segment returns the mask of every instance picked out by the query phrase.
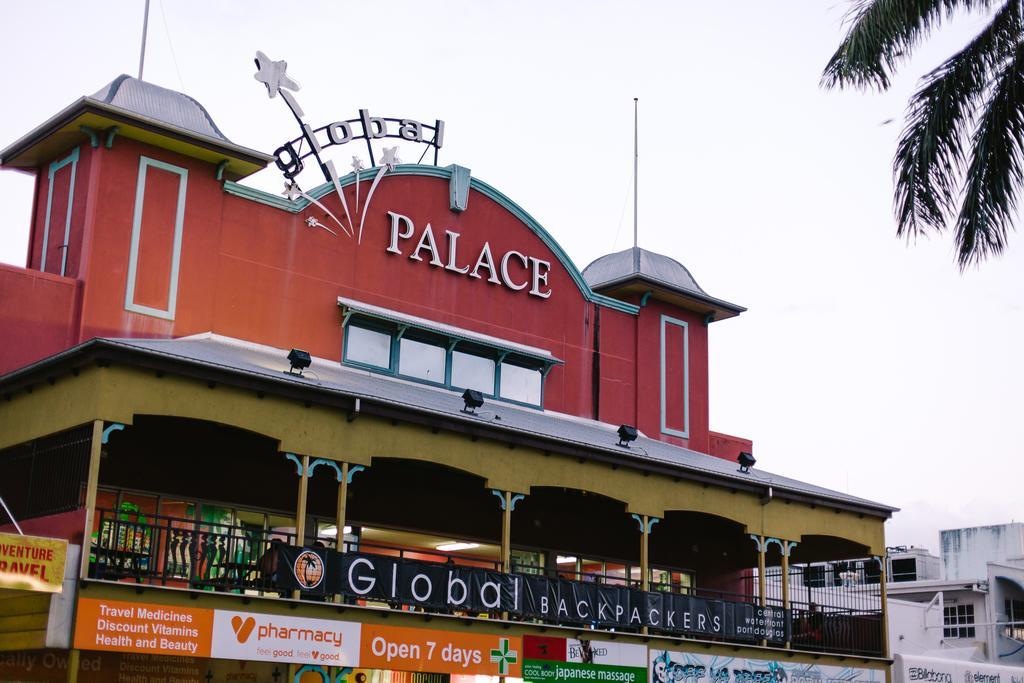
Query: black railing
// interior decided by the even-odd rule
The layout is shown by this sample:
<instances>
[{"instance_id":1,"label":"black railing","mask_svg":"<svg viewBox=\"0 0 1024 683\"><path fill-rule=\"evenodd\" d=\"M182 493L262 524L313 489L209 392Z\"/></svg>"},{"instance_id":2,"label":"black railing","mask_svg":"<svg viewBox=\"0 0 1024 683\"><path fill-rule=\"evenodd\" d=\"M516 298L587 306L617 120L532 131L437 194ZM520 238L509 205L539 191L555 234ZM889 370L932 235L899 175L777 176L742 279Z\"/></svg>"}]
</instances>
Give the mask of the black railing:
<instances>
[{"instance_id":1,"label":"black railing","mask_svg":"<svg viewBox=\"0 0 1024 683\"><path fill-rule=\"evenodd\" d=\"M89 574L91 578L252 594L286 595L274 580L279 559L276 544L294 545L294 532L104 509L96 510ZM838 586L827 570L823 581L818 570L807 572L807 567L793 567L789 576L792 620L791 641L793 648L840 654L879 656L883 653L881 638L882 614L878 586L850 585L849 576ZM364 542L342 541L344 551L384 555L425 562L442 562L501 570L497 559L428 549L406 548ZM757 572L751 572L737 583L738 592L651 582L649 590L738 603L759 604ZM556 576L570 580L640 588L640 579L613 573L576 573L575 569L545 568L513 561L513 573ZM766 604L781 607L782 573L776 568L766 570ZM337 539L332 537L306 538L306 544L337 548ZM414 609L393 604L392 609ZM357 602L351 596L344 598L347 603Z\"/></svg>"},{"instance_id":2,"label":"black railing","mask_svg":"<svg viewBox=\"0 0 1024 683\"><path fill-rule=\"evenodd\" d=\"M274 590L268 578L273 573L270 565L277 562L273 547L274 542L294 544L294 533L137 513L99 509L97 513L90 562L90 576L100 579L133 579L139 582L232 590Z\"/></svg>"}]
</instances>

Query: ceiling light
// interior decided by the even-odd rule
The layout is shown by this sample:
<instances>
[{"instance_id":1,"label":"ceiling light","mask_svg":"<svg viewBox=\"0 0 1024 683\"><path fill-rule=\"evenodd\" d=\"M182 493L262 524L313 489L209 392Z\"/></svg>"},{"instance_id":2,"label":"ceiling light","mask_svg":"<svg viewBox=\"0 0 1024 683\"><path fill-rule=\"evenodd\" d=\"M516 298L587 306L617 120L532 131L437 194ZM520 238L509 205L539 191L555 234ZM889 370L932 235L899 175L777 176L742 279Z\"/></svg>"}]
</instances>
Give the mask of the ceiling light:
<instances>
[{"instance_id":1,"label":"ceiling light","mask_svg":"<svg viewBox=\"0 0 1024 683\"><path fill-rule=\"evenodd\" d=\"M319 535L324 537L333 538L337 536L337 526L331 526L325 528L321 530ZM350 534L352 531L352 526L345 525L343 531L344 534Z\"/></svg>"},{"instance_id":2,"label":"ceiling light","mask_svg":"<svg viewBox=\"0 0 1024 683\"><path fill-rule=\"evenodd\" d=\"M557 564L563 564L576 563L578 557L574 556L557 556L556 560Z\"/></svg>"},{"instance_id":3,"label":"ceiling light","mask_svg":"<svg viewBox=\"0 0 1024 683\"><path fill-rule=\"evenodd\" d=\"M468 542L448 542L435 546L437 550L445 552L451 552L476 548L481 544Z\"/></svg>"}]
</instances>

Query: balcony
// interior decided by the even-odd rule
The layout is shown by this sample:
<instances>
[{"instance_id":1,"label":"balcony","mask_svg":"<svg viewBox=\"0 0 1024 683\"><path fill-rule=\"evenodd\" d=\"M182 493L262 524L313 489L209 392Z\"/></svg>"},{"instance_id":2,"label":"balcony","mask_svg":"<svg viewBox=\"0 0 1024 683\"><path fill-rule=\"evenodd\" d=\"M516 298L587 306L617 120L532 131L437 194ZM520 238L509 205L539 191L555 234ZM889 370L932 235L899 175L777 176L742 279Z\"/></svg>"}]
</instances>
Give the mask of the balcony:
<instances>
[{"instance_id":1,"label":"balcony","mask_svg":"<svg viewBox=\"0 0 1024 683\"><path fill-rule=\"evenodd\" d=\"M883 657L882 608L874 560L863 560L864 546L832 536L803 536L790 545L789 566L783 568L782 541L752 539L745 525L727 517L694 510L668 510L658 522L629 513L624 503L584 489L537 485L517 496L492 489L483 477L442 464L394 455L375 457L370 465L339 468L327 462L311 468L295 456L279 452L277 442L255 433L191 419L137 415L132 426L109 429L100 457L95 504L90 513L88 579L98 581L249 597L294 598L370 609L449 614L579 628L663 635L852 656ZM785 617L785 636L771 639L748 634L662 628L652 621L614 623L505 605L489 609L458 609L428 601L361 593L345 583L326 584L316 592L298 592L284 577L282 551L311 549L350 567L354 556L417 564L424 572L477 571L545 590L571 590L590 595L602 588L630 600L726 615L726 620L772 608ZM75 430L0 452L0 481L33 481L30 475L59 457L68 480L57 490L31 484L9 500L42 525L48 517L83 511L88 440Z\"/></svg>"}]
</instances>

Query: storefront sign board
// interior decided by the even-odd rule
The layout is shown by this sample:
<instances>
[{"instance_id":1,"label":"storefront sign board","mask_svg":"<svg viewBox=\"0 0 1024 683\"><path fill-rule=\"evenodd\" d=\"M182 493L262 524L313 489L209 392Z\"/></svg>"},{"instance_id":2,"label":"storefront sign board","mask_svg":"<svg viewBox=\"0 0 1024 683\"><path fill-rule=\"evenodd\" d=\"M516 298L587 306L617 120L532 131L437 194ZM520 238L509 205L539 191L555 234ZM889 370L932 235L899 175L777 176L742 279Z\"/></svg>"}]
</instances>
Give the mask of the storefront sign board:
<instances>
[{"instance_id":1,"label":"storefront sign board","mask_svg":"<svg viewBox=\"0 0 1024 683\"><path fill-rule=\"evenodd\" d=\"M784 661L712 655L704 653L649 648L650 683L829 683L835 681L846 683L886 683L886 674L884 670L844 666L831 666Z\"/></svg>"},{"instance_id":2,"label":"storefront sign board","mask_svg":"<svg viewBox=\"0 0 1024 683\"><path fill-rule=\"evenodd\" d=\"M647 683L647 648L643 646L616 642L549 637L523 636L524 647L523 680L538 683L576 681L602 683Z\"/></svg>"},{"instance_id":3,"label":"storefront sign board","mask_svg":"<svg viewBox=\"0 0 1024 683\"><path fill-rule=\"evenodd\" d=\"M211 656L217 658L288 662L335 666L354 666L358 664L360 649L360 624L351 622L220 610L214 610Z\"/></svg>"},{"instance_id":4,"label":"storefront sign board","mask_svg":"<svg viewBox=\"0 0 1024 683\"><path fill-rule=\"evenodd\" d=\"M522 668L522 643L520 638L460 632L381 626L366 624L362 626L362 644L359 661L360 667L441 673L520 677Z\"/></svg>"},{"instance_id":5,"label":"storefront sign board","mask_svg":"<svg viewBox=\"0 0 1024 683\"><path fill-rule=\"evenodd\" d=\"M67 548L67 540L0 533L0 589L10 589L57 593L61 593L62 589Z\"/></svg>"}]
</instances>

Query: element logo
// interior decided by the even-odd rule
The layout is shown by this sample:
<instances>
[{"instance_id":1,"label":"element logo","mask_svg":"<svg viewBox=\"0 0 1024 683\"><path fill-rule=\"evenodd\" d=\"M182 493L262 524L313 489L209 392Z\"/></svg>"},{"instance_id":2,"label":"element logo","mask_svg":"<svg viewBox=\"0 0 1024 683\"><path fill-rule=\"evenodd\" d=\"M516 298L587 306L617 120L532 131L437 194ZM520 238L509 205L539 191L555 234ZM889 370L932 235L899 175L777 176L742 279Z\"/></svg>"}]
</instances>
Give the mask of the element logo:
<instances>
[{"instance_id":1,"label":"element logo","mask_svg":"<svg viewBox=\"0 0 1024 683\"><path fill-rule=\"evenodd\" d=\"M255 619L252 617L247 617L243 620L240 616L233 616L231 620L231 626L239 643L243 644L247 641L255 626Z\"/></svg>"},{"instance_id":2,"label":"element logo","mask_svg":"<svg viewBox=\"0 0 1024 683\"><path fill-rule=\"evenodd\" d=\"M324 566L323 559L316 553L306 549L297 556L293 565L293 573L301 588L305 590L313 590L323 581L324 573Z\"/></svg>"},{"instance_id":3,"label":"element logo","mask_svg":"<svg viewBox=\"0 0 1024 683\"><path fill-rule=\"evenodd\" d=\"M499 641L499 649L490 649L490 662L498 665L498 673L503 676L507 674L509 669L509 665L517 663L517 658L518 652L509 648L509 639L502 637Z\"/></svg>"}]
</instances>

